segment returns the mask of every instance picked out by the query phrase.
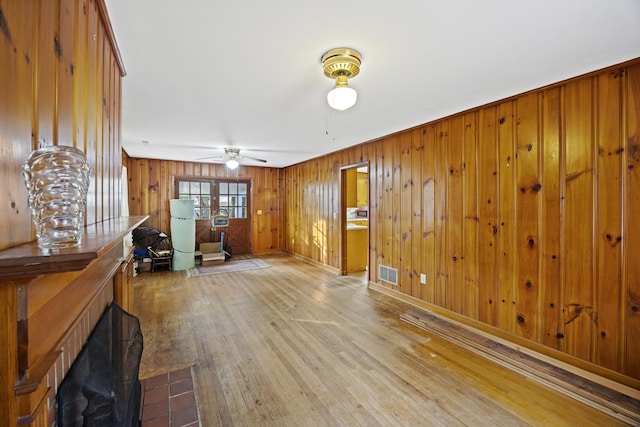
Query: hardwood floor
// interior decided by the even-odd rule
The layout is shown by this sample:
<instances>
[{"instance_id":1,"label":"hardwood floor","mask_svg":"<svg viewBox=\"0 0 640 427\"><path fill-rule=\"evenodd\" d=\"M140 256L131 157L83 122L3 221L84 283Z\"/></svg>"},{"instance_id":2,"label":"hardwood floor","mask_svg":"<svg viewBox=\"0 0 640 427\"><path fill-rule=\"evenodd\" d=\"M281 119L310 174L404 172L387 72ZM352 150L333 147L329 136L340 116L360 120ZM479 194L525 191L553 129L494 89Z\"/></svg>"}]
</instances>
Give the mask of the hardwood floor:
<instances>
[{"instance_id":1,"label":"hardwood floor","mask_svg":"<svg viewBox=\"0 0 640 427\"><path fill-rule=\"evenodd\" d=\"M202 426L238 426L261 425L303 426L371 425L390 426L486 426L601 426L624 425L617 420L499 366L447 341L401 321L399 315L411 309L409 305L368 289L361 279L337 276L283 254L262 257L272 268L233 273L187 278L185 272L143 273L135 278L135 314L140 318L145 342L140 376L146 378L177 369L192 366Z\"/></svg>"}]
</instances>

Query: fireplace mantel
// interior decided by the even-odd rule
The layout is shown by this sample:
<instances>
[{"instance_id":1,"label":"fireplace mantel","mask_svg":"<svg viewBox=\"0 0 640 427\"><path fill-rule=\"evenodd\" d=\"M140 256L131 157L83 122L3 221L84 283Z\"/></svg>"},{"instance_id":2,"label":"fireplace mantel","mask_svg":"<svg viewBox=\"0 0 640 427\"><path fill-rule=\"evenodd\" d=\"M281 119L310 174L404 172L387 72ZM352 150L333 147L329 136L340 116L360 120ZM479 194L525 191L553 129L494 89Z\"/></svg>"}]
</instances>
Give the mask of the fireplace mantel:
<instances>
[{"instance_id":1,"label":"fireplace mantel","mask_svg":"<svg viewBox=\"0 0 640 427\"><path fill-rule=\"evenodd\" d=\"M48 251L40 249L35 241L0 251L0 347L5 349L0 355L0 419L15 425L48 425L55 416L55 392L104 310L114 299L114 288L123 280L117 276L127 274L123 267L130 259L123 249L123 238L145 221L148 216L133 216L116 218L87 226L82 237L82 244L76 247Z\"/></svg>"},{"instance_id":2,"label":"fireplace mantel","mask_svg":"<svg viewBox=\"0 0 640 427\"><path fill-rule=\"evenodd\" d=\"M121 244L123 237L133 229L146 220L147 216L133 216L129 217L122 217L87 226L84 231L81 245L74 247L61 249L47 250L40 249L35 241L15 247L0 251L0 278L14 279L21 277L83 270L93 260L108 252L114 245Z\"/></svg>"}]
</instances>

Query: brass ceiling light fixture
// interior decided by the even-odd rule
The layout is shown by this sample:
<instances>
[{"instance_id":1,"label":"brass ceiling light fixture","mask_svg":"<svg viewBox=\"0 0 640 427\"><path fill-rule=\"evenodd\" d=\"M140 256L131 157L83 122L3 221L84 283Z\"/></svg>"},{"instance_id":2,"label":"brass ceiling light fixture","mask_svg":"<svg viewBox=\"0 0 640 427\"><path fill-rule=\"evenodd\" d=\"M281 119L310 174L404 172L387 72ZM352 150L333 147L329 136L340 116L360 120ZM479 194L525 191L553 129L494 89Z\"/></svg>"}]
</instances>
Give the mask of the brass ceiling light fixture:
<instances>
[{"instance_id":1,"label":"brass ceiling light fixture","mask_svg":"<svg viewBox=\"0 0 640 427\"><path fill-rule=\"evenodd\" d=\"M327 100L331 108L338 110L345 110L352 107L357 102L357 92L348 86L348 79L354 77L359 74L361 62L361 54L353 48L335 48L325 53L322 57L322 63L325 76L335 80L335 87L327 94Z\"/></svg>"}]
</instances>

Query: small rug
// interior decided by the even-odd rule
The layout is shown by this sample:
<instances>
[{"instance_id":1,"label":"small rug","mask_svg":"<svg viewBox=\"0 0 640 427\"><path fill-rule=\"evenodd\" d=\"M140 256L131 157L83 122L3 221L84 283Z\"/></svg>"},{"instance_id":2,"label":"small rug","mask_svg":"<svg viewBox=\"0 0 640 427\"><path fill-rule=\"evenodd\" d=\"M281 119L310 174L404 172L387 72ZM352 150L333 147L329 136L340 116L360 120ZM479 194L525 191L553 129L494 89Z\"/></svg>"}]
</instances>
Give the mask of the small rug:
<instances>
[{"instance_id":1,"label":"small rug","mask_svg":"<svg viewBox=\"0 0 640 427\"><path fill-rule=\"evenodd\" d=\"M248 259L244 259L226 262L222 264L209 266L197 266L186 271L188 277L193 277L217 274L251 270L267 268L271 266L261 259L253 258Z\"/></svg>"}]
</instances>

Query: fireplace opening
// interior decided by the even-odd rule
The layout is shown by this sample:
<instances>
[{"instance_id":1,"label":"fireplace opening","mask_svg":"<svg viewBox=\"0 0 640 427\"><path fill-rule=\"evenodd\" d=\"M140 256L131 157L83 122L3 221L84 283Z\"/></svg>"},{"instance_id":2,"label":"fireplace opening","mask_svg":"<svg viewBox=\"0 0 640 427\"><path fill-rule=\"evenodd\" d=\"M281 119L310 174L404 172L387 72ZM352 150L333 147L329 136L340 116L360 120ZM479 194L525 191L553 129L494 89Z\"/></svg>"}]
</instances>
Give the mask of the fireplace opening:
<instances>
[{"instance_id":1,"label":"fireplace opening","mask_svg":"<svg viewBox=\"0 0 640 427\"><path fill-rule=\"evenodd\" d=\"M131 427L140 425L141 386L138 376L143 347L143 339L138 319L121 308L115 303L111 303L101 318L75 361L59 387L57 395L57 423L59 427L76 426L114 426Z\"/></svg>"}]
</instances>

